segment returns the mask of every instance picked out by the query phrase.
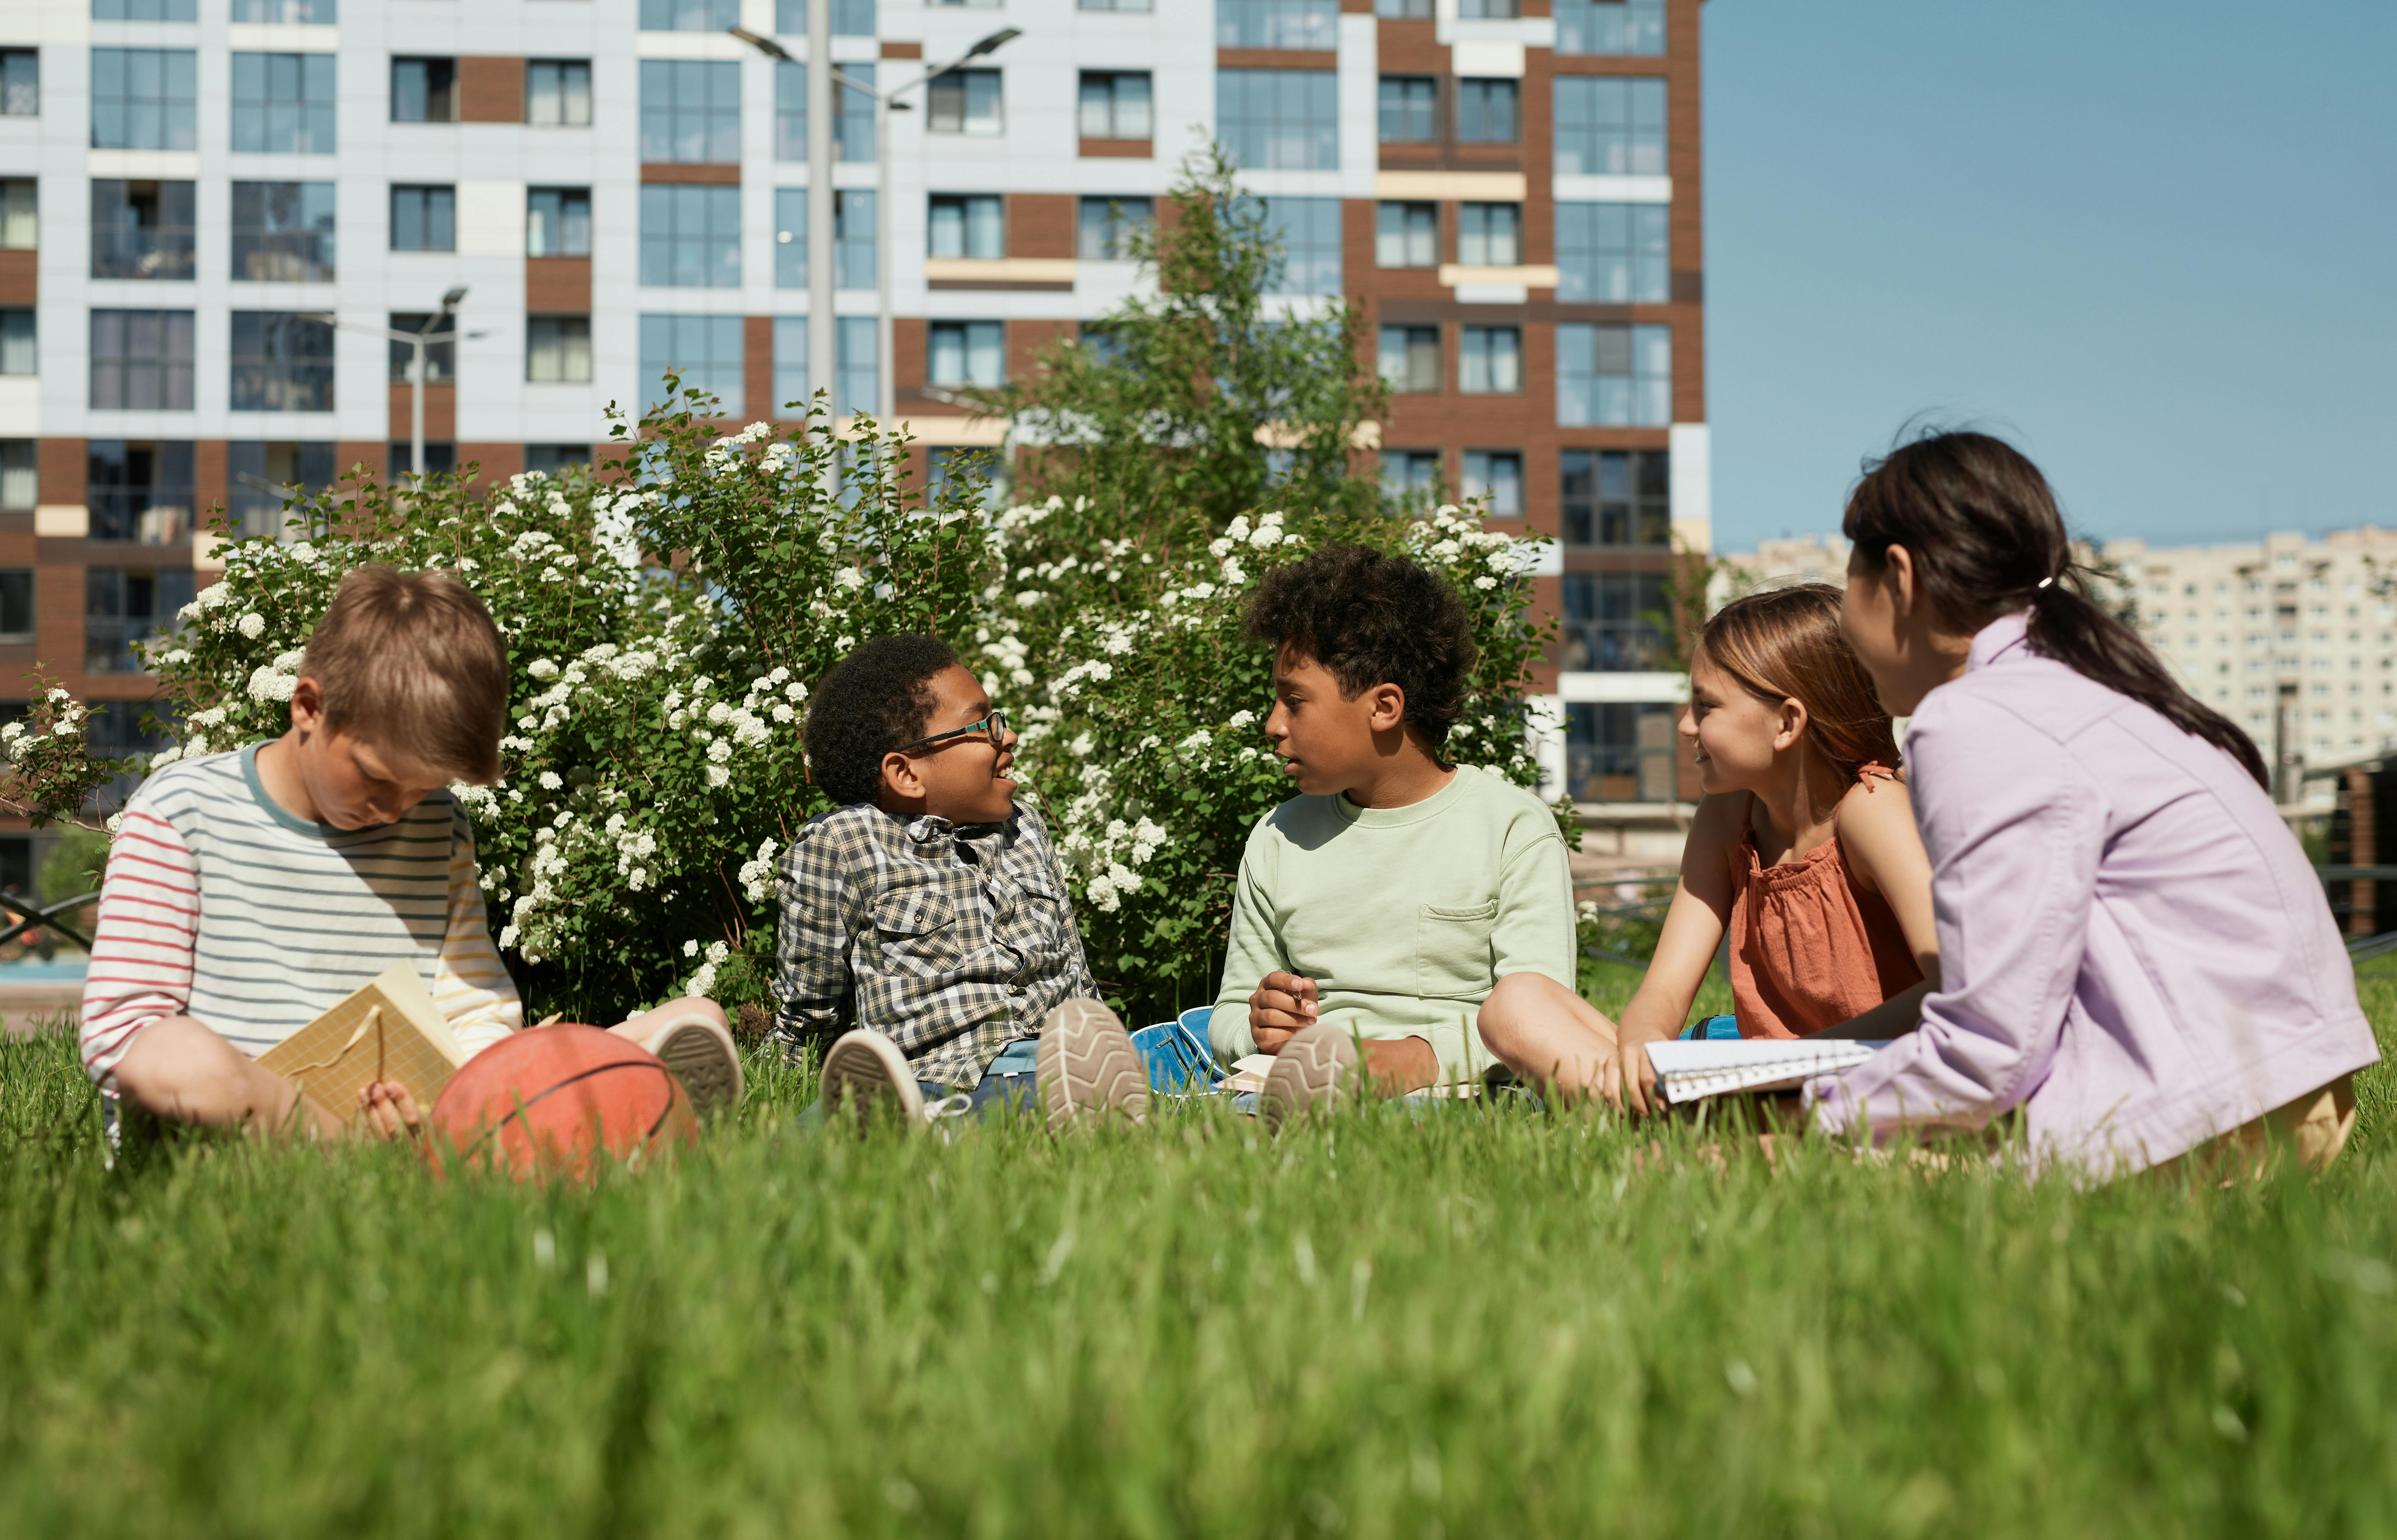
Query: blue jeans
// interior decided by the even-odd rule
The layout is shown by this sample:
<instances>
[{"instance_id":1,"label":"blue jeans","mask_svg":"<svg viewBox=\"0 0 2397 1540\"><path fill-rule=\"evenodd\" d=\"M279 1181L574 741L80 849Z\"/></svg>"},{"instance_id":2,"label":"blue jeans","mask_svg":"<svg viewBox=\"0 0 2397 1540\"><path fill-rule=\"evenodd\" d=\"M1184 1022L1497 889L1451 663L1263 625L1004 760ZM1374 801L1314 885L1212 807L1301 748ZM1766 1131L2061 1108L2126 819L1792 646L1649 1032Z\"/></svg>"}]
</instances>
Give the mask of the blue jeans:
<instances>
[{"instance_id":1,"label":"blue jeans","mask_svg":"<svg viewBox=\"0 0 2397 1540\"><path fill-rule=\"evenodd\" d=\"M971 1098L963 1115L983 1121L993 1116L994 1108L1030 1112L1037 1104L1036 1071L1038 1038L1024 1038L1009 1042L972 1089L963 1091L920 1079L917 1084L928 1108L953 1095L963 1094Z\"/></svg>"}]
</instances>

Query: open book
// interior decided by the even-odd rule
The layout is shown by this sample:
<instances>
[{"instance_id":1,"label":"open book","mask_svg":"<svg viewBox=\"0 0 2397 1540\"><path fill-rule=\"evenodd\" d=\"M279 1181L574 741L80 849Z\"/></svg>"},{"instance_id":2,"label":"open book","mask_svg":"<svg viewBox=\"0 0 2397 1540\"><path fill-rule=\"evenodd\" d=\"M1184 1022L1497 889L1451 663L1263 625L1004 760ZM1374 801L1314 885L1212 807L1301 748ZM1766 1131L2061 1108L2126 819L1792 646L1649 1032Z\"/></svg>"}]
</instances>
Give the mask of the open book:
<instances>
[{"instance_id":1,"label":"open book","mask_svg":"<svg viewBox=\"0 0 2397 1540\"><path fill-rule=\"evenodd\" d=\"M359 1088L378 1079L405 1083L420 1106L429 1109L452 1073L467 1057L410 962L391 968L260 1057L259 1065L294 1084L339 1118L356 1116Z\"/></svg>"},{"instance_id":2,"label":"open book","mask_svg":"<svg viewBox=\"0 0 2397 1540\"><path fill-rule=\"evenodd\" d=\"M1885 1043L1853 1039L1807 1038L1787 1039L1758 1038L1734 1040L1667 1040L1648 1043L1647 1051L1657 1077L1656 1091L1667 1104L1681 1104L1728 1092L1777 1091L1798 1087L1816 1076L1836 1073L1863 1064Z\"/></svg>"}]
</instances>

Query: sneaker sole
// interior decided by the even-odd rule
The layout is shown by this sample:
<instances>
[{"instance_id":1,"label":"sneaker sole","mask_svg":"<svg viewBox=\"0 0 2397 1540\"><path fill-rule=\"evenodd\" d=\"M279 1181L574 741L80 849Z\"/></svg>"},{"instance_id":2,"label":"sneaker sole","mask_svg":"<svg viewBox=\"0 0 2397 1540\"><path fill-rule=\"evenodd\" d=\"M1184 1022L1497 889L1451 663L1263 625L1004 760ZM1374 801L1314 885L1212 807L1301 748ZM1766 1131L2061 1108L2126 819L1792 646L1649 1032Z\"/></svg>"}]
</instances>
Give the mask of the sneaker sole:
<instances>
[{"instance_id":1,"label":"sneaker sole","mask_svg":"<svg viewBox=\"0 0 2397 1540\"><path fill-rule=\"evenodd\" d=\"M1145 1066L1118 1017L1096 1001L1078 999L1065 1002L1051 1012L1039 1037L1036 1061L1036 1082L1049 1126L1053 1132L1081 1120L1096 1121L1111 1112L1123 1112L1136 1124L1145 1121L1149 1087Z\"/></svg>"},{"instance_id":2,"label":"sneaker sole","mask_svg":"<svg viewBox=\"0 0 2397 1540\"><path fill-rule=\"evenodd\" d=\"M1319 1104L1332 1104L1354 1079L1359 1061L1357 1046L1349 1033L1327 1024L1319 1024L1298 1032L1283 1045L1267 1075L1261 1097L1263 1116L1269 1129L1276 1131Z\"/></svg>"},{"instance_id":3,"label":"sneaker sole","mask_svg":"<svg viewBox=\"0 0 2397 1540\"><path fill-rule=\"evenodd\" d=\"M738 1052L728 1035L711 1029L711 1024L699 1019L670 1024L656 1040L652 1051L681 1081L693 1105L694 1111L703 1118L737 1106L743 1093L744 1078Z\"/></svg>"},{"instance_id":4,"label":"sneaker sole","mask_svg":"<svg viewBox=\"0 0 2397 1540\"><path fill-rule=\"evenodd\" d=\"M860 1029L844 1035L827 1051L822 1067L820 1095L829 1119L849 1117L859 1132L868 1130L877 1105L895 1105L904 1121L916 1128L927 1122L921 1093L895 1046L880 1035Z\"/></svg>"}]
</instances>

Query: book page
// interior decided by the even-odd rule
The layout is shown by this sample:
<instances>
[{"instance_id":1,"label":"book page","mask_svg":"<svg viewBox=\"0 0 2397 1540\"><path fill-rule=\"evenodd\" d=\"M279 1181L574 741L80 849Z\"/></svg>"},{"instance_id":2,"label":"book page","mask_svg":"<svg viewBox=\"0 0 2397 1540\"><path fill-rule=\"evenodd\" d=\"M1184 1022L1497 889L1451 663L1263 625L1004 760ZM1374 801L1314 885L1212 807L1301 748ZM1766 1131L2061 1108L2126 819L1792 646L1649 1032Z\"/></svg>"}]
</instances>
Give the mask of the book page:
<instances>
[{"instance_id":1,"label":"book page","mask_svg":"<svg viewBox=\"0 0 2397 1540\"><path fill-rule=\"evenodd\" d=\"M1835 1073L1863 1064L1885 1044L1855 1039L1802 1038L1799 1039L1670 1040L1646 1044L1650 1061L1657 1075L1657 1090L1667 1102L1675 1105L1729 1092L1771 1091L1798 1087L1815 1076Z\"/></svg>"},{"instance_id":2,"label":"book page","mask_svg":"<svg viewBox=\"0 0 2397 1540\"><path fill-rule=\"evenodd\" d=\"M378 1078L404 1083L422 1107L429 1107L464 1056L411 964L402 962L367 984L259 1058L260 1065L290 1081L339 1118L356 1116L358 1090Z\"/></svg>"}]
</instances>

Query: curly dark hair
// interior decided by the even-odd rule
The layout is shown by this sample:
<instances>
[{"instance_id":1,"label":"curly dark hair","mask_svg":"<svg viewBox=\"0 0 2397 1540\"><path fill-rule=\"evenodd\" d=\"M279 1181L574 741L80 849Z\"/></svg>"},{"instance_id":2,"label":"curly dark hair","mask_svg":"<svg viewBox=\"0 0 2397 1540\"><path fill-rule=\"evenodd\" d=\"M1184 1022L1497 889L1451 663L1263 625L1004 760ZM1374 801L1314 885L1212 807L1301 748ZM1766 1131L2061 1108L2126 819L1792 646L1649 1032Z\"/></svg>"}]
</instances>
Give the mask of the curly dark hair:
<instances>
[{"instance_id":1,"label":"curly dark hair","mask_svg":"<svg viewBox=\"0 0 2397 1540\"><path fill-rule=\"evenodd\" d=\"M1396 684L1405 693L1404 723L1437 758L1464 704L1476 651L1467 610L1451 583L1413 560L1352 543L1333 543L1265 576L1250 600L1245 623L1249 636L1279 647L1285 644L1332 672L1349 699L1381 683Z\"/></svg>"},{"instance_id":2,"label":"curly dark hair","mask_svg":"<svg viewBox=\"0 0 2397 1540\"><path fill-rule=\"evenodd\" d=\"M841 805L877 801L882 757L899 746L920 737L936 703L929 683L937 673L960 662L949 645L929 635L903 634L871 639L853 650L818 683L806 716L802 735L812 779Z\"/></svg>"}]
</instances>

